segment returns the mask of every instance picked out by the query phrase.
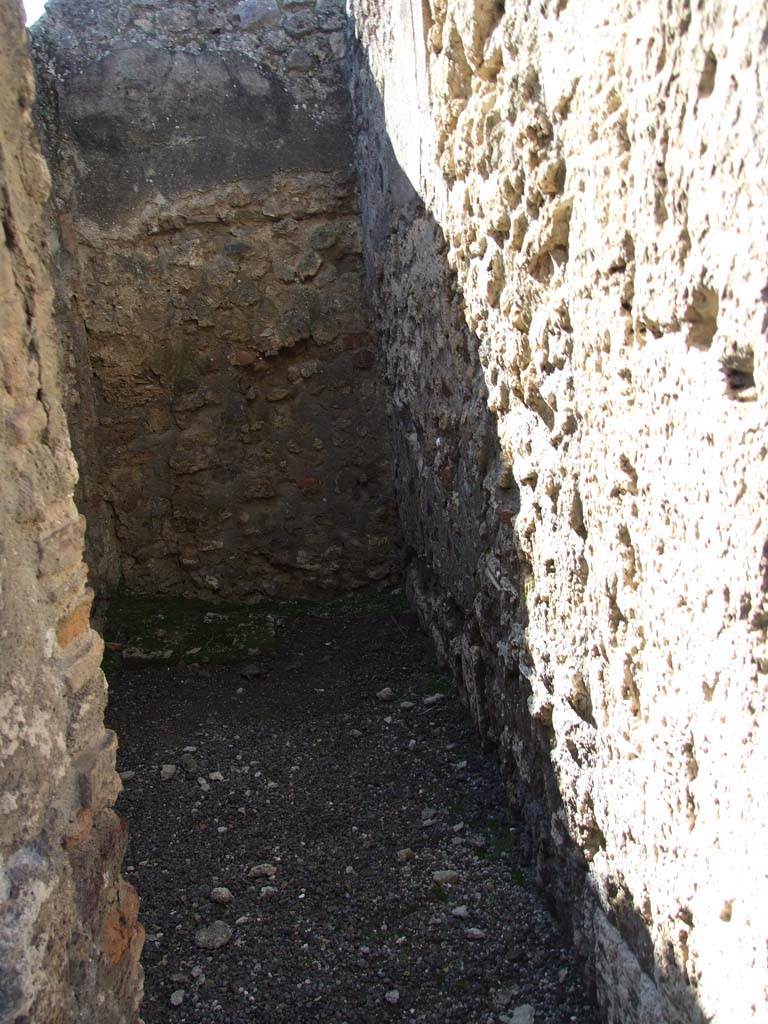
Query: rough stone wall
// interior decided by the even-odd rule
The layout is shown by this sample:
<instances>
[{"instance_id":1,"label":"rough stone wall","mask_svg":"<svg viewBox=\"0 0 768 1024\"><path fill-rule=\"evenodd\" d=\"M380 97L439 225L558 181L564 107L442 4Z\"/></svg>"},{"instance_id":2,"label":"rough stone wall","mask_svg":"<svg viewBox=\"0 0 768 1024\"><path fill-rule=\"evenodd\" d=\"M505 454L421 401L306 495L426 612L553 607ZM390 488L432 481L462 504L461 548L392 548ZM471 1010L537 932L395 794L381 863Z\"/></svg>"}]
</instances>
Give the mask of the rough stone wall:
<instances>
[{"instance_id":1,"label":"rough stone wall","mask_svg":"<svg viewBox=\"0 0 768 1024\"><path fill-rule=\"evenodd\" d=\"M0 0L0 355L3 386L0 390L0 625L2 656L0 667L0 1019L4 1022L134 1024L141 987L138 961L143 939L135 890L119 877L125 841L125 828L111 808L121 783L114 769L116 738L103 727L106 686L100 667L102 641L89 625L90 598L83 559L83 523L72 498L77 476L61 402L57 352L51 320L52 296L42 212L51 181L32 131L33 78L20 9L15 0Z\"/></svg>"},{"instance_id":2,"label":"rough stone wall","mask_svg":"<svg viewBox=\"0 0 768 1024\"><path fill-rule=\"evenodd\" d=\"M490 745L499 744L512 796L526 823L542 878L593 970L603 1014L610 1022L741 1022L765 1018L768 886L758 855L768 839L763 790L768 771L766 739L766 428L768 353L766 343L767 5L730 3L447 0L353 0L352 85L362 183L366 254L390 388L397 496L407 549L409 586Z\"/></svg>"},{"instance_id":3,"label":"rough stone wall","mask_svg":"<svg viewBox=\"0 0 768 1024\"><path fill-rule=\"evenodd\" d=\"M72 428L88 480L81 504L93 526L91 567L98 582L122 582L130 589L243 598L340 592L386 579L397 566L383 396L368 322L356 188L351 162L349 97L342 76L345 45L343 8L334 0L300 3L259 0L218 3L99 3L53 0L34 37L43 94L41 113L54 172L61 276L60 319L71 355L70 402Z\"/></svg>"}]
</instances>

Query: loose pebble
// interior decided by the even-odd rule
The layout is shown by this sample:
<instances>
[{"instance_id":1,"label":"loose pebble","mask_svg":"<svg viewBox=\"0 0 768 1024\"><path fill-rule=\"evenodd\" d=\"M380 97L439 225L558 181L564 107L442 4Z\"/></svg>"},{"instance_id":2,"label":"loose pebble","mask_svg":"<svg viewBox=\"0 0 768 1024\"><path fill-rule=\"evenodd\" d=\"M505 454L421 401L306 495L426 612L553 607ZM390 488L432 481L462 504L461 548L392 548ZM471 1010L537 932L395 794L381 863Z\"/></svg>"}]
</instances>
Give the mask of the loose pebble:
<instances>
[{"instance_id":1,"label":"loose pebble","mask_svg":"<svg viewBox=\"0 0 768 1024\"><path fill-rule=\"evenodd\" d=\"M214 902L223 905L227 905L233 902L234 896L228 887L216 887L209 893L209 899Z\"/></svg>"},{"instance_id":2,"label":"loose pebble","mask_svg":"<svg viewBox=\"0 0 768 1024\"><path fill-rule=\"evenodd\" d=\"M253 878L266 878L271 879L275 877L277 873L277 867L270 863L261 863L250 868L249 876Z\"/></svg>"},{"instance_id":3,"label":"loose pebble","mask_svg":"<svg viewBox=\"0 0 768 1024\"><path fill-rule=\"evenodd\" d=\"M180 764L182 768L188 775L195 776L200 773L200 765L197 759L193 756L193 752L189 751L185 751L180 759Z\"/></svg>"},{"instance_id":4,"label":"loose pebble","mask_svg":"<svg viewBox=\"0 0 768 1024\"><path fill-rule=\"evenodd\" d=\"M195 942L201 948L209 950L216 950L224 946L231 941L233 934L231 926L225 922L220 920L216 920L211 924L198 930L195 934Z\"/></svg>"}]
</instances>

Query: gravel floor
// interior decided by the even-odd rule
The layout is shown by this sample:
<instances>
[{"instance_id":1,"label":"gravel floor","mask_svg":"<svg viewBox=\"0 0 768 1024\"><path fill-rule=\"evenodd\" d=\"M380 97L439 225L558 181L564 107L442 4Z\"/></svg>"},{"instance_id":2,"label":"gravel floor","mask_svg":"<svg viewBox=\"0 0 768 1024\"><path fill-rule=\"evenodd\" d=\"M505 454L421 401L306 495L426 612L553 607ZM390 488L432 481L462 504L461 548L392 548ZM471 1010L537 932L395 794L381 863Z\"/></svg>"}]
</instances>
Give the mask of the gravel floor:
<instances>
[{"instance_id":1,"label":"gravel floor","mask_svg":"<svg viewBox=\"0 0 768 1024\"><path fill-rule=\"evenodd\" d=\"M142 896L142 918L146 928L144 1021L149 1024L165 1022L290 1024L364 1024L380 1020L467 1024L587 1024L597 1019L570 950L563 944L539 893L530 885L507 819L496 765L480 753L473 730L410 613L347 609L331 615L319 612L278 623L275 651L249 666L127 669L112 676L111 724L121 737L120 769L126 780L119 810L129 821L131 838L125 871ZM376 696L387 686L394 695L389 701Z\"/></svg>"}]
</instances>

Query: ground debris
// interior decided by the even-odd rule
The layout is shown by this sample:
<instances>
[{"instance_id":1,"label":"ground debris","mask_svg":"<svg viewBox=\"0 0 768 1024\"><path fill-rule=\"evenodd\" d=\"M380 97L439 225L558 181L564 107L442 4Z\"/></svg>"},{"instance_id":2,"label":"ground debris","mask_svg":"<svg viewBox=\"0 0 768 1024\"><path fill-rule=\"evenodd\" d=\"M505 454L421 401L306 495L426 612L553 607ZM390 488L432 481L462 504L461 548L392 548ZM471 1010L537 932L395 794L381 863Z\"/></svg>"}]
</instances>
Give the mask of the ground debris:
<instances>
[{"instance_id":1,"label":"ground debris","mask_svg":"<svg viewBox=\"0 0 768 1024\"><path fill-rule=\"evenodd\" d=\"M283 624L257 684L240 687L242 666L209 666L204 673L158 665L113 675L110 723L121 734L120 770L137 771L140 782L126 787L118 805L129 822L129 876L141 893L144 923L152 938L145 951L145 1024L253 1024L317 1024L317 1020L361 1024L404 1013L413 1024L465 1024L505 1018L518 1024L594 1024L597 1016L578 980L579 970L535 889L519 883L528 868L509 822L497 766L480 754L473 728L442 675L440 713L425 713L440 669L414 618L402 615L397 630L388 614L348 610L337 615L280 615ZM173 782L143 766L178 763ZM387 700L385 715L370 697L387 689L403 700ZM336 654L323 660L331 636ZM183 990L183 1006L171 1000Z\"/></svg>"}]
</instances>

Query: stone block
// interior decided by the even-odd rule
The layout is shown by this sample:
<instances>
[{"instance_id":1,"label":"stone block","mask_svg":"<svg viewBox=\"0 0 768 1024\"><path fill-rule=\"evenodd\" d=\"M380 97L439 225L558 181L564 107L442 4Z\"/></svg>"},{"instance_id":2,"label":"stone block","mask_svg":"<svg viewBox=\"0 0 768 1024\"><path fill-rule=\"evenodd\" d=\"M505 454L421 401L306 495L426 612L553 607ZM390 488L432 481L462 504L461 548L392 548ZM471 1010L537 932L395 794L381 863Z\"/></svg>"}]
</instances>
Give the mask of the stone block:
<instances>
[{"instance_id":1,"label":"stone block","mask_svg":"<svg viewBox=\"0 0 768 1024\"><path fill-rule=\"evenodd\" d=\"M78 793L82 807L90 809L96 816L114 803L122 788L119 776L115 769L118 741L115 733L108 729L98 742L79 756L74 763L74 768L77 774Z\"/></svg>"},{"instance_id":2,"label":"stone block","mask_svg":"<svg viewBox=\"0 0 768 1024\"><path fill-rule=\"evenodd\" d=\"M86 686L91 683L97 686L102 686L101 673L101 662L104 646L103 641L95 630L89 630L83 637L79 645L69 647L65 656L57 659L57 668L71 695L75 696Z\"/></svg>"}]
</instances>

